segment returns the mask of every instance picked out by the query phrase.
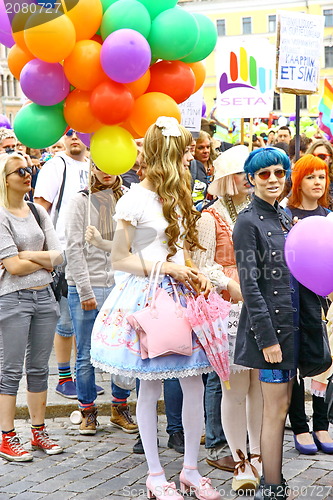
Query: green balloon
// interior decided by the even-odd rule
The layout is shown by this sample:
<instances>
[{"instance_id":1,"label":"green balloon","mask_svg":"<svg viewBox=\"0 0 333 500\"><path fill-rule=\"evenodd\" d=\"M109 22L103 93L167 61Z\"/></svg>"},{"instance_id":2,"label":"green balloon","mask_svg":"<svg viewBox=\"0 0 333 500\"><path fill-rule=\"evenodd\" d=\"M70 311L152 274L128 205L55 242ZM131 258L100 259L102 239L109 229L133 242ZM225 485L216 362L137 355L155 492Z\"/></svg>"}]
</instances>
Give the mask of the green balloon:
<instances>
[{"instance_id":1,"label":"green balloon","mask_svg":"<svg viewBox=\"0 0 333 500\"><path fill-rule=\"evenodd\" d=\"M152 53L152 58L167 60L178 60L184 58L192 52L198 42L199 36L199 30L197 22L193 15L178 7L176 7L164 11L155 18L152 23L150 34L148 38Z\"/></svg>"},{"instance_id":2,"label":"green balloon","mask_svg":"<svg viewBox=\"0 0 333 500\"><path fill-rule=\"evenodd\" d=\"M67 126L63 113L63 106L56 105L54 106L41 106L34 103L30 103L22 108L17 114L14 121L14 130L17 137L20 142L28 147L33 148L40 149L48 147L56 143L63 135Z\"/></svg>"},{"instance_id":3,"label":"green balloon","mask_svg":"<svg viewBox=\"0 0 333 500\"><path fill-rule=\"evenodd\" d=\"M158 15L162 12L168 9L175 7L178 1L179 0L137 0L145 6L149 13L152 20Z\"/></svg>"},{"instance_id":4,"label":"green balloon","mask_svg":"<svg viewBox=\"0 0 333 500\"><path fill-rule=\"evenodd\" d=\"M101 25L101 35L104 41L112 32L121 29L132 29L139 32L146 38L148 37L151 26L151 21L150 16L146 8L141 3L136 0L119 0L108 8L103 17Z\"/></svg>"},{"instance_id":5,"label":"green balloon","mask_svg":"<svg viewBox=\"0 0 333 500\"><path fill-rule=\"evenodd\" d=\"M109 7L113 4L119 0L100 0L102 5L103 13L104 14Z\"/></svg>"},{"instance_id":6,"label":"green balloon","mask_svg":"<svg viewBox=\"0 0 333 500\"><path fill-rule=\"evenodd\" d=\"M193 15L198 23L199 29L199 37L197 45L195 47L182 61L187 63L191 63L203 60L213 51L216 45L218 35L216 28L213 22L207 17L201 14L195 13Z\"/></svg>"}]
</instances>

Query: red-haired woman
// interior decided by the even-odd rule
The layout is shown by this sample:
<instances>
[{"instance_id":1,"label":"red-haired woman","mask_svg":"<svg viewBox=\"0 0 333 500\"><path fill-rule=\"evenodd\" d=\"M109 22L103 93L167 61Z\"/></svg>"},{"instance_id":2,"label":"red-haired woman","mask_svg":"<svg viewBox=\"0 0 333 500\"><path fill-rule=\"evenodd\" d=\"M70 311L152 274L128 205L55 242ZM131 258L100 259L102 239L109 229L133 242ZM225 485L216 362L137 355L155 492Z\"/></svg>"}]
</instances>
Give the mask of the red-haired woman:
<instances>
[{"instance_id":1,"label":"red-haired woman","mask_svg":"<svg viewBox=\"0 0 333 500\"><path fill-rule=\"evenodd\" d=\"M289 412L290 421L294 435L295 447L301 454L314 454L320 449L326 453L333 453L333 441L328 432L329 423L327 417L327 405L324 400L326 388L326 378L330 375L326 372L312 379L311 385L313 412L313 433L309 433L309 427L306 419L304 395L304 379L295 380ZM329 213L328 207L328 194L330 182L328 164L319 157L311 154L307 154L296 162L292 174L292 190L287 209L293 218L302 219L309 216L325 216Z\"/></svg>"}]
</instances>

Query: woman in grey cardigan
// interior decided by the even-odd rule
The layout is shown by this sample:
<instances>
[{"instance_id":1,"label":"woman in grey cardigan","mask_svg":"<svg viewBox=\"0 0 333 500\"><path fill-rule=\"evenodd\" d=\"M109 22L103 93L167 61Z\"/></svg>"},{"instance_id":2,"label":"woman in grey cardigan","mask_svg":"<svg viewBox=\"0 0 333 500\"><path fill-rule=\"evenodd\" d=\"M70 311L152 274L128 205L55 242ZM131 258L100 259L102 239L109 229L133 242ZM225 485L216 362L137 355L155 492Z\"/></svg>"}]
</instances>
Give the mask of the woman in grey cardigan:
<instances>
[{"instance_id":1,"label":"woman in grey cardigan","mask_svg":"<svg viewBox=\"0 0 333 500\"><path fill-rule=\"evenodd\" d=\"M68 284L68 301L74 326L77 346L76 375L76 387L82 418L79 433L85 435L92 435L96 434L97 418L95 375L94 368L90 362L91 333L95 319L102 305L114 285L114 280L110 257L115 226L113 219L116 203L122 194L122 182L119 176L110 175L102 172L93 164L91 179L91 201L88 196L88 190L77 193L70 203L66 219L65 229L67 246L66 251L67 264L66 271L66 277ZM131 434L138 431L137 425L133 422L127 403L129 392L112 383L111 424ZM99 230L95 232L105 244L98 248L85 242L85 234L88 224Z\"/></svg>"},{"instance_id":2,"label":"woman in grey cardigan","mask_svg":"<svg viewBox=\"0 0 333 500\"><path fill-rule=\"evenodd\" d=\"M10 461L20 462L33 460L33 455L22 447L14 427L14 419L16 407L16 397L23 370L24 360L27 383L27 400L31 421L32 438L31 443L32 447L41 449L48 455L62 453L62 448L48 437L44 422L47 394L48 372L48 363L53 343L55 328L59 315L59 308L51 288L52 277L50 272L56 264L62 264L62 251L51 221L46 211L39 205L35 207L34 215L25 199L31 188L32 169L20 153L0 155L0 344L0 425L2 432L2 441L0 447L0 456Z\"/></svg>"}]
</instances>

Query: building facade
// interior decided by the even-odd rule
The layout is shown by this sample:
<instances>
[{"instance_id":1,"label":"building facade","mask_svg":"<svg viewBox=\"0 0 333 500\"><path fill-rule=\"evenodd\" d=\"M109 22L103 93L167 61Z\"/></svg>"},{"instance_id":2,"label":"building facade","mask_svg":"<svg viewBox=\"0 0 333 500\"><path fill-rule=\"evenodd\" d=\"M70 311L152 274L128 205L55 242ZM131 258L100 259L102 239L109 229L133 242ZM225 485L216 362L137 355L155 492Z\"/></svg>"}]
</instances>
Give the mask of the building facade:
<instances>
[{"instance_id":1,"label":"building facade","mask_svg":"<svg viewBox=\"0 0 333 500\"><path fill-rule=\"evenodd\" d=\"M281 10L297 11L313 15L323 15L325 19L324 36L324 43L321 60L320 84L318 93L308 96L301 96L301 114L314 116L318 116L318 106L322 93L322 88L326 77L333 86L333 0L286 0L266 2L262 0L214 0L179 0L183 7L190 12L195 12L207 15L216 25L219 37L238 36L245 38L257 37L260 41L261 37L268 39L272 44L276 45L277 12ZM204 96L208 111L212 108L216 94L215 63L215 51L206 59L207 77L204 89ZM274 100L274 110L277 114L288 116L295 113L295 96L288 94L276 94ZM260 43L257 49L260 50Z\"/></svg>"},{"instance_id":2,"label":"building facade","mask_svg":"<svg viewBox=\"0 0 333 500\"><path fill-rule=\"evenodd\" d=\"M24 97L18 80L13 76L8 67L7 60L9 49L1 44L0 45L0 90L1 94L0 109L0 114L6 115L12 125L13 125L15 115L20 109L24 101Z\"/></svg>"}]
</instances>

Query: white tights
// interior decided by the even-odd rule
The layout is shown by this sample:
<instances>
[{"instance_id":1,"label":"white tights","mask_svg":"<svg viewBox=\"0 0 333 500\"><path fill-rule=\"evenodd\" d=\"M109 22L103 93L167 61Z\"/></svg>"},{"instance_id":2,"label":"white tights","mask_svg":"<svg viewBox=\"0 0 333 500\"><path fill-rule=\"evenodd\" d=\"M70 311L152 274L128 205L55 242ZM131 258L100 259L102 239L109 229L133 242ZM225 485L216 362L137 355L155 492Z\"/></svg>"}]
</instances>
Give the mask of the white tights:
<instances>
[{"instance_id":1,"label":"white tights","mask_svg":"<svg viewBox=\"0 0 333 500\"><path fill-rule=\"evenodd\" d=\"M204 388L201 376L179 378L183 393L182 419L184 431L185 443L184 464L196 468L199 451L200 441L204 423L204 413L203 398ZM156 406L161 393L162 385L161 380L141 380L137 404L136 413L137 421L150 474L151 473L157 473L162 471L162 467L159 459L157 441L157 413ZM200 476L197 470L185 470L186 477L194 483L198 483ZM150 476L155 485L161 484L166 481L164 474L156 476Z\"/></svg>"},{"instance_id":2,"label":"white tights","mask_svg":"<svg viewBox=\"0 0 333 500\"><path fill-rule=\"evenodd\" d=\"M226 390L225 386L222 381L222 389L223 393L222 402L222 423L224 432L234 460L238 461L240 460L236 452L239 448L247 457L247 433L249 437L250 454L260 454L260 435L261 429L263 404L260 383L258 377L258 370L252 369L230 374L230 390Z\"/></svg>"}]
</instances>

